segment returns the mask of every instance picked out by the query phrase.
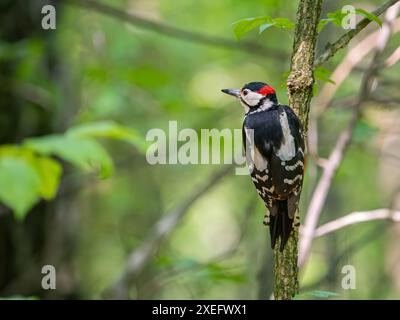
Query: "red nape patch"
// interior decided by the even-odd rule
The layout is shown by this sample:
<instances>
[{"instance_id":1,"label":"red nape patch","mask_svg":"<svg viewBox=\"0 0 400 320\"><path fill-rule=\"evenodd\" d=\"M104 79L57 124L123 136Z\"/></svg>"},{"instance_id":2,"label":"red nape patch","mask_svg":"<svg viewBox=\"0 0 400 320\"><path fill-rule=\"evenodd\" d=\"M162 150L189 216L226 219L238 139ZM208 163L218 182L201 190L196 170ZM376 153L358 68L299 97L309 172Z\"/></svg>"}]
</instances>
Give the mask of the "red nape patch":
<instances>
[{"instance_id":1,"label":"red nape patch","mask_svg":"<svg viewBox=\"0 0 400 320\"><path fill-rule=\"evenodd\" d=\"M267 86L264 86L257 92L263 95L274 94L275 94L275 90L271 86L265 85Z\"/></svg>"}]
</instances>

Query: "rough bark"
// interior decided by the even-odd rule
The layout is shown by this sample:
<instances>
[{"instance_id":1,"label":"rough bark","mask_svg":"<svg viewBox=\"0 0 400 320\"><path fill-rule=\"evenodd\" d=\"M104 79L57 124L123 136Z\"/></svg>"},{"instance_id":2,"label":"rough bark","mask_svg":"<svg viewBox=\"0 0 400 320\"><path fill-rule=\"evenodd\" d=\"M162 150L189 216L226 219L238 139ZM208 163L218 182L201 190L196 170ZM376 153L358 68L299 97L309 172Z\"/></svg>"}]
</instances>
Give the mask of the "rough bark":
<instances>
[{"instance_id":1,"label":"rough bark","mask_svg":"<svg viewBox=\"0 0 400 320\"><path fill-rule=\"evenodd\" d=\"M313 84L314 82L313 71L315 51L315 47L317 36L317 26L319 19L321 10L322 0L300 0L296 20L296 24L293 51L291 61L291 71L287 81L287 85L289 97L289 104L294 110L299 117L306 133L308 124L308 117ZM278 251L279 245L277 245L274 253L275 257L274 276L274 298L281 300L288 300L293 298L298 292L299 287L298 280L298 227L295 227L283 252Z\"/></svg>"}]
</instances>

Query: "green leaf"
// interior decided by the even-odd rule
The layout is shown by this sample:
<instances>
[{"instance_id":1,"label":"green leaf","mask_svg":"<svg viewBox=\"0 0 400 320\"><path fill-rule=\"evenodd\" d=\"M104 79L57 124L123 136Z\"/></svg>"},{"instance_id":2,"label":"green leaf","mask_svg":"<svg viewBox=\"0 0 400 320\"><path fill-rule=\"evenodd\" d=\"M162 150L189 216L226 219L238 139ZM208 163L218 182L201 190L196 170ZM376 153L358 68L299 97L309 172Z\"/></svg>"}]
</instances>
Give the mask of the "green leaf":
<instances>
[{"instance_id":1,"label":"green leaf","mask_svg":"<svg viewBox=\"0 0 400 320\"><path fill-rule=\"evenodd\" d=\"M233 30L238 40L242 38L243 35L256 28L259 27L259 32L260 34L272 26L277 28L284 29L291 29L295 26L293 22L286 18L272 18L269 16L259 16L261 17L256 17L243 19L236 22L232 24L233 26Z\"/></svg>"},{"instance_id":2,"label":"green leaf","mask_svg":"<svg viewBox=\"0 0 400 320\"><path fill-rule=\"evenodd\" d=\"M278 28L285 29L293 29L295 25L290 19L286 18L274 18L273 21L273 26Z\"/></svg>"},{"instance_id":3,"label":"green leaf","mask_svg":"<svg viewBox=\"0 0 400 320\"><path fill-rule=\"evenodd\" d=\"M340 10L338 10L333 12L329 12L326 19L322 19L320 20L317 28L318 32L320 32L324 26L330 22L334 23L337 26L341 27L343 19L349 14L351 13L347 12L343 12ZM375 15L366 11L365 10L360 8L356 8L355 10L356 14L360 15L365 18L375 22L381 27L382 25L382 21Z\"/></svg>"},{"instance_id":4,"label":"green leaf","mask_svg":"<svg viewBox=\"0 0 400 320\"><path fill-rule=\"evenodd\" d=\"M314 76L316 80L319 80L324 82L328 82L334 84L336 83L331 79L329 77L331 73L331 71L323 67L318 67L314 72Z\"/></svg>"},{"instance_id":5,"label":"green leaf","mask_svg":"<svg viewBox=\"0 0 400 320\"><path fill-rule=\"evenodd\" d=\"M327 16L330 21L336 25L340 27L342 24L343 19L349 14L347 13L345 13L340 10L336 10L338 11L330 12L327 15Z\"/></svg>"},{"instance_id":6,"label":"green leaf","mask_svg":"<svg viewBox=\"0 0 400 320\"><path fill-rule=\"evenodd\" d=\"M313 97L317 96L319 91L317 83L314 83L312 87L312 93Z\"/></svg>"},{"instance_id":7,"label":"green leaf","mask_svg":"<svg viewBox=\"0 0 400 320\"><path fill-rule=\"evenodd\" d=\"M260 34L270 27L271 27L275 24L267 23L265 23L260 26L259 27L259 34Z\"/></svg>"},{"instance_id":8,"label":"green leaf","mask_svg":"<svg viewBox=\"0 0 400 320\"><path fill-rule=\"evenodd\" d=\"M237 39L240 40L243 36L243 35L252 30L266 23L272 24L272 18L271 18L267 16L261 16L263 17L258 17L248 18L237 21L233 24L233 30L235 34Z\"/></svg>"},{"instance_id":9,"label":"green leaf","mask_svg":"<svg viewBox=\"0 0 400 320\"><path fill-rule=\"evenodd\" d=\"M101 122L85 123L72 127L67 130L66 134L73 137L82 138L104 138L120 140L130 143L136 146L141 152L145 152L147 148L147 143L137 132L130 128L125 127L111 121L103 121Z\"/></svg>"},{"instance_id":10,"label":"green leaf","mask_svg":"<svg viewBox=\"0 0 400 320\"><path fill-rule=\"evenodd\" d=\"M18 220L22 220L26 215L29 209L38 201L41 188L40 176L29 161L30 155L25 153L26 158L16 156L13 151L11 152L6 152L11 150L5 148L1 148L0 163L0 200L14 211L15 216Z\"/></svg>"},{"instance_id":11,"label":"green leaf","mask_svg":"<svg viewBox=\"0 0 400 320\"><path fill-rule=\"evenodd\" d=\"M328 23L333 21L333 19L332 19L326 18L328 19L321 19L318 24L317 29L318 32L320 32Z\"/></svg>"},{"instance_id":12,"label":"green leaf","mask_svg":"<svg viewBox=\"0 0 400 320\"><path fill-rule=\"evenodd\" d=\"M365 18L375 22L381 27L382 27L382 22L380 18L379 18L375 15L366 11L365 10L360 8L356 8L355 10L357 14L358 14L364 17Z\"/></svg>"},{"instance_id":13,"label":"green leaf","mask_svg":"<svg viewBox=\"0 0 400 320\"><path fill-rule=\"evenodd\" d=\"M53 199L56 193L60 180L62 172L62 167L56 160L46 157L35 157L31 162L34 167L39 175L40 179L40 188L39 190L40 196L47 200Z\"/></svg>"},{"instance_id":14,"label":"green leaf","mask_svg":"<svg viewBox=\"0 0 400 320\"><path fill-rule=\"evenodd\" d=\"M24 145L39 153L47 155L55 155L85 170L98 170L101 178L107 178L113 171L113 162L106 150L96 141L89 139L83 139L70 135L50 135L42 137L27 139Z\"/></svg>"}]
</instances>

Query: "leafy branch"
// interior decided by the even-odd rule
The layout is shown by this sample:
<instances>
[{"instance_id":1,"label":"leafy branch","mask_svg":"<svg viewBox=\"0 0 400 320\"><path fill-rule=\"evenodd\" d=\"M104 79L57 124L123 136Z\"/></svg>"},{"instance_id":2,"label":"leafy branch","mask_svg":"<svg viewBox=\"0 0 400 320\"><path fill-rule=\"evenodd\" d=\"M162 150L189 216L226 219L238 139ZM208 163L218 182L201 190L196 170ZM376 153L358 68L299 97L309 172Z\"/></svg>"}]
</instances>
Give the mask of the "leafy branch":
<instances>
[{"instance_id":1,"label":"leafy branch","mask_svg":"<svg viewBox=\"0 0 400 320\"><path fill-rule=\"evenodd\" d=\"M372 21L370 18L363 18L356 26L356 28L349 31L343 35L336 41L328 46L324 52L315 60L314 67L318 67L327 61L336 54L336 52L343 48L361 31ZM400 0L386 0L382 5L372 12L373 15L378 17L380 15L384 12L390 7L394 4Z\"/></svg>"},{"instance_id":2,"label":"leafy branch","mask_svg":"<svg viewBox=\"0 0 400 320\"><path fill-rule=\"evenodd\" d=\"M221 37L194 32L183 29L157 21L151 20L132 13L129 13L100 2L93 0L67 0L69 3L98 12L103 14L145 29L153 31L166 36L200 44L209 45L236 50L242 51L253 54L264 56L272 56L276 58L281 58L286 54L275 48L267 48L254 42L245 41L239 42Z\"/></svg>"}]
</instances>

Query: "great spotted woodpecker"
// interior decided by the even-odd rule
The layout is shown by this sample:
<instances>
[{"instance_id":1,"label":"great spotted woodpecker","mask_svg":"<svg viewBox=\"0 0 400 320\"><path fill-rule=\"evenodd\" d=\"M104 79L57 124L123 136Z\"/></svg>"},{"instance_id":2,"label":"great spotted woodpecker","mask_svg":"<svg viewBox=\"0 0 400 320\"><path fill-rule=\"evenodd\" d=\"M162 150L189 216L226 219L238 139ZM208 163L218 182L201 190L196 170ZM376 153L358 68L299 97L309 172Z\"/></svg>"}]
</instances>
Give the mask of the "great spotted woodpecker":
<instances>
[{"instance_id":1,"label":"great spotted woodpecker","mask_svg":"<svg viewBox=\"0 0 400 320\"><path fill-rule=\"evenodd\" d=\"M252 180L267 209L267 213L264 220L264 224L269 225L271 238L271 248L275 247L277 239L280 238L280 250L283 251L294 225L298 226L300 222L295 219L295 214L299 201L302 185L305 163L305 147L303 131L299 119L290 107L278 103L275 91L272 87L262 82L252 82L247 84L241 89L223 89L222 92L237 97L245 110L243 125L243 139L244 149L251 152L249 167Z\"/></svg>"}]
</instances>

